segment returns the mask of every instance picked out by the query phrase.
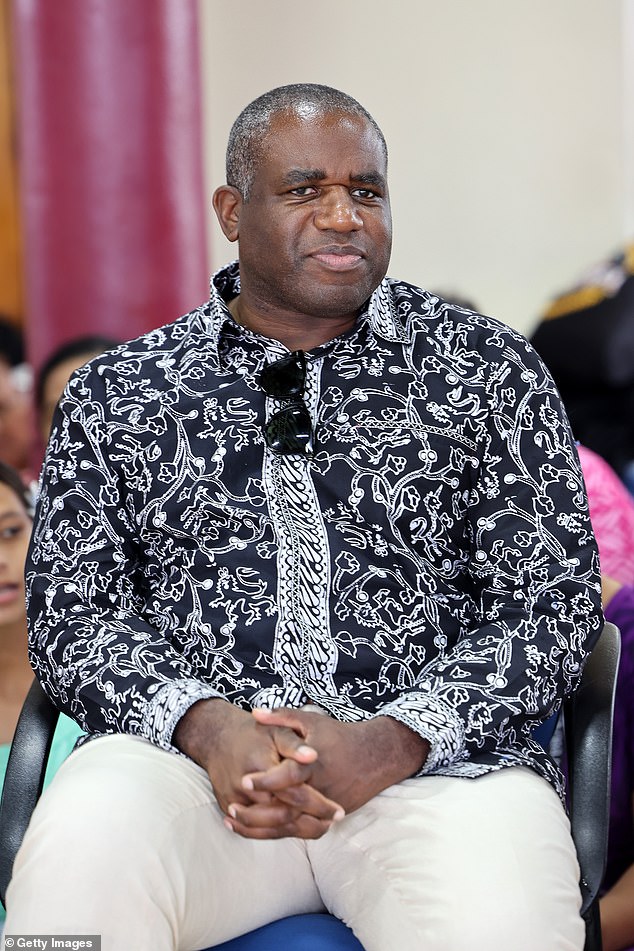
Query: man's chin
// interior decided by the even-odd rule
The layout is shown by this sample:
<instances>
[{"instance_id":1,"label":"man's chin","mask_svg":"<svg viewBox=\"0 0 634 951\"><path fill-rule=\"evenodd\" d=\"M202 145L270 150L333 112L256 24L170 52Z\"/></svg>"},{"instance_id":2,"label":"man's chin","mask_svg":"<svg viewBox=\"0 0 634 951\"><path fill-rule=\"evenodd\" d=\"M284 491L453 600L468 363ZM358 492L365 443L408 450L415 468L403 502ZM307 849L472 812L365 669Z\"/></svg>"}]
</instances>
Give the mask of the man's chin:
<instances>
[{"instance_id":1,"label":"man's chin","mask_svg":"<svg viewBox=\"0 0 634 951\"><path fill-rule=\"evenodd\" d=\"M346 315L356 315L364 306L377 284L364 283L361 287L358 282L349 286L333 286L325 287L321 284L310 301L304 297L304 309L307 315L325 319L336 319Z\"/></svg>"}]
</instances>

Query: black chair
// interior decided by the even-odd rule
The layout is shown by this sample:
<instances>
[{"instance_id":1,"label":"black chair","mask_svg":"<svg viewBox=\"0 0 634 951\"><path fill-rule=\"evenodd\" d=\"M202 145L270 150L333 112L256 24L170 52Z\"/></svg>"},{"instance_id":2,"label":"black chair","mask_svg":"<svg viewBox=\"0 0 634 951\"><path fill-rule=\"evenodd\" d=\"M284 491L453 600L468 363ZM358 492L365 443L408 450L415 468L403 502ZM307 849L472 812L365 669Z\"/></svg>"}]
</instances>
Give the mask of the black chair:
<instances>
[{"instance_id":1,"label":"black chair","mask_svg":"<svg viewBox=\"0 0 634 951\"><path fill-rule=\"evenodd\" d=\"M581 871L582 915L586 923L586 939L584 951L602 951L599 905L599 893L606 867L611 783L612 731L617 676L620 653L620 633L614 624L606 622L599 639L586 664L578 689L563 705L568 771L568 796L572 832ZM0 837L3 831L0 810Z\"/></svg>"},{"instance_id":2,"label":"black chair","mask_svg":"<svg viewBox=\"0 0 634 951\"><path fill-rule=\"evenodd\" d=\"M620 635L615 625L606 622L598 641L587 662L578 689L563 704L569 779L569 802L572 831L581 870L582 915L586 923L586 939L584 951L602 951L598 896L605 869L609 818L611 766L612 725L617 671L620 653ZM0 805L0 899L4 906L7 887L11 877L14 860L43 786L46 763L59 713L35 679L30 689L19 719L10 753Z\"/></svg>"}]
</instances>

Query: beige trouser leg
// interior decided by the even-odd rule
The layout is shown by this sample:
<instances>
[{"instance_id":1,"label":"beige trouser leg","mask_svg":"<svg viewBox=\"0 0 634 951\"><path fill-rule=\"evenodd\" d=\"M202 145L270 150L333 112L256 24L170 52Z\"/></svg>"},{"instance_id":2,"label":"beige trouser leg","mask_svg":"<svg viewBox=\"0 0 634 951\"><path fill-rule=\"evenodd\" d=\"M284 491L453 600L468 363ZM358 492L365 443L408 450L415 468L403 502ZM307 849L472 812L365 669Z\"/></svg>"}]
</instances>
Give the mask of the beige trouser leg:
<instances>
[{"instance_id":1,"label":"beige trouser leg","mask_svg":"<svg viewBox=\"0 0 634 951\"><path fill-rule=\"evenodd\" d=\"M367 951L578 951L583 947L585 930L580 914L579 870L567 818L558 798L547 782L527 768L509 768L474 780L433 777L407 781L385 791L318 841L308 843L308 852L325 905L350 925Z\"/></svg>"},{"instance_id":2,"label":"beige trouser leg","mask_svg":"<svg viewBox=\"0 0 634 951\"><path fill-rule=\"evenodd\" d=\"M550 786L529 770L512 768L475 780L432 777L408 781L384 792L316 841L285 840L266 842L246 840L226 830L205 773L187 759L160 750L143 741L117 735L90 742L63 765L38 806L18 858L9 890L6 934L103 934L103 951L196 951L285 915L322 909L324 904L352 927L369 951L581 951L584 927L579 915L578 870L565 813Z\"/></svg>"},{"instance_id":3,"label":"beige trouser leg","mask_svg":"<svg viewBox=\"0 0 634 951\"><path fill-rule=\"evenodd\" d=\"M323 910L302 841L291 839L265 842L243 839L225 828L206 773L190 760L161 750L145 741L119 735L93 740L70 756L61 767L37 807L18 856L8 891L5 934L102 934L102 951L196 951L289 914Z\"/></svg>"}]
</instances>

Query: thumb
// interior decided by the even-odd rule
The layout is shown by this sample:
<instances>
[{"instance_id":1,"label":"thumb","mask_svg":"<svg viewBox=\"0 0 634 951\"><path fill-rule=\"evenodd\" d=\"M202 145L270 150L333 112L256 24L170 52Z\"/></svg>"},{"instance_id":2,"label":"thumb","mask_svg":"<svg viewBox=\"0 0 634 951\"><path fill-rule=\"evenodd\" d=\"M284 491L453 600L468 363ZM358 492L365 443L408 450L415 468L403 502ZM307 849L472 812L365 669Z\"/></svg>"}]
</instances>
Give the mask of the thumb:
<instances>
[{"instance_id":1,"label":"thumb","mask_svg":"<svg viewBox=\"0 0 634 951\"><path fill-rule=\"evenodd\" d=\"M265 725L271 725L289 728L302 738L306 738L307 732L306 726L302 721L295 711L289 708L279 708L272 710L257 707L252 710L252 714L258 723Z\"/></svg>"},{"instance_id":2,"label":"thumb","mask_svg":"<svg viewBox=\"0 0 634 951\"><path fill-rule=\"evenodd\" d=\"M253 708L252 713L255 720L262 725L279 728L279 732L275 732L275 743L282 757L294 759L299 762L308 764L314 762L318 755L315 749L305 743L298 745L297 740L305 740L307 735L307 729L305 724L295 711L289 708L279 708L272 710L261 708Z\"/></svg>"}]
</instances>

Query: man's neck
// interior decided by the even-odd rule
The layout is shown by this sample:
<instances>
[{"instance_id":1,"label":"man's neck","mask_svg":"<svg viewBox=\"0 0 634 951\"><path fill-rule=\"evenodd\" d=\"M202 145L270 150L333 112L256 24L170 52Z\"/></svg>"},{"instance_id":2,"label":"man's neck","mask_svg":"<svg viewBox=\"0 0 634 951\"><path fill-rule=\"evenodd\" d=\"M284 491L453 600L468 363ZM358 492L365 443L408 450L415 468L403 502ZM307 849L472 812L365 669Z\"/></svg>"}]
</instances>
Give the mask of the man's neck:
<instances>
[{"instance_id":1,"label":"man's neck","mask_svg":"<svg viewBox=\"0 0 634 951\"><path fill-rule=\"evenodd\" d=\"M291 351L300 350L309 351L345 333L354 325L356 318L349 316L338 318L303 318L291 314L261 315L251 310L239 295L228 302L229 311L237 324L271 339L280 341Z\"/></svg>"}]
</instances>

